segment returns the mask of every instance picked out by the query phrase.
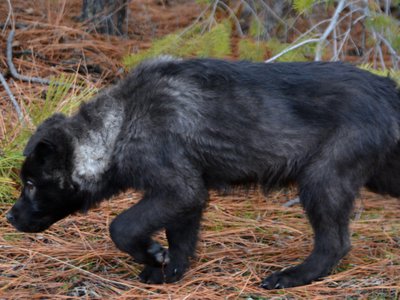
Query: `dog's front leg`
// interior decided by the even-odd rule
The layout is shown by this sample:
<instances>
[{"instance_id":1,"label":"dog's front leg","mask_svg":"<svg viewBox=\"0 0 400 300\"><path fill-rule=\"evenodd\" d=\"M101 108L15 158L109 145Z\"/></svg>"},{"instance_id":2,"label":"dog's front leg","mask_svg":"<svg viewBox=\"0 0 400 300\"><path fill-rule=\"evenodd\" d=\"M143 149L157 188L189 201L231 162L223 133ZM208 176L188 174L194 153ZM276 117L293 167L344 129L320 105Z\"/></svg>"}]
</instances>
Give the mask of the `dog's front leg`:
<instances>
[{"instance_id":1,"label":"dog's front leg","mask_svg":"<svg viewBox=\"0 0 400 300\"><path fill-rule=\"evenodd\" d=\"M188 266L189 262L189 257L193 255L195 248L202 210L206 194L205 192L199 193L191 200L187 199L188 194L180 194L169 191L170 192L160 192L148 194L137 204L117 216L110 226L110 230L111 238L119 249L131 255L135 261L145 265L144 271L140 274L140 279L145 282L152 283L174 282L178 280L182 277ZM165 249L158 243L151 239L151 235L155 232L164 228L166 229L169 246L169 250Z\"/></svg>"},{"instance_id":2,"label":"dog's front leg","mask_svg":"<svg viewBox=\"0 0 400 300\"><path fill-rule=\"evenodd\" d=\"M122 213L114 219L110 226L110 234L113 241L119 249L131 255L136 262L147 265L158 266L168 262L168 252L160 245L151 239L151 234L163 227L160 218L160 214L156 205L150 205L155 201L150 198L144 198L136 205L130 208Z\"/></svg>"}]
</instances>

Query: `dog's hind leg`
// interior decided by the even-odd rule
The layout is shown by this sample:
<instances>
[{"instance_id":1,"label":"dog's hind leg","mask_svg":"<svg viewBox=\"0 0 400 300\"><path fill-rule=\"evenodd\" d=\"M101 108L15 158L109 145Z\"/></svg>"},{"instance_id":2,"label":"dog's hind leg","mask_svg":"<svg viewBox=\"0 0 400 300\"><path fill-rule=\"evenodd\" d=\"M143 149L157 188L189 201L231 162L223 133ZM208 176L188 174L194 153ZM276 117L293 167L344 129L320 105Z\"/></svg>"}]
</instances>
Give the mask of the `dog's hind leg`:
<instances>
[{"instance_id":1,"label":"dog's hind leg","mask_svg":"<svg viewBox=\"0 0 400 300\"><path fill-rule=\"evenodd\" d=\"M299 265L274 273L263 281L262 287L269 289L282 288L287 288L307 284L317 279L329 274L332 269L339 261L350 249L350 244L348 228L349 224L349 217L354 197L353 190L346 191L341 180L332 180L332 177L329 182L324 182L303 184L300 188L300 198L314 231L314 248L312 252L304 262Z\"/></svg>"},{"instance_id":2,"label":"dog's hind leg","mask_svg":"<svg viewBox=\"0 0 400 300\"><path fill-rule=\"evenodd\" d=\"M300 175L299 182L300 200L305 210L314 231L314 247L311 254L299 265L274 273L263 281L262 287L269 289L280 288L285 288L307 284L330 273L333 268L349 250L351 246L349 236L349 222L354 200L359 190L366 181L373 163L379 154L372 149L367 153L368 147L358 149L351 149L351 142L337 137L333 142L320 152L303 170ZM362 141L358 140L354 145L362 145Z\"/></svg>"}]
</instances>

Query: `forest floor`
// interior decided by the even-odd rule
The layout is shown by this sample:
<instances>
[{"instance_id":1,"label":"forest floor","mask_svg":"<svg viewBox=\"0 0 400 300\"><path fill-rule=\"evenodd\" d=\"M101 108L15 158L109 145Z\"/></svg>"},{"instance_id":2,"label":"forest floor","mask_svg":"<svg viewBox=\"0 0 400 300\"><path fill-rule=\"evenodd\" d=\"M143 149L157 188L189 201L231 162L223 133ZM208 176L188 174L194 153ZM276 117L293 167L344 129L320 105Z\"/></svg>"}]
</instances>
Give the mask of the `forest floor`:
<instances>
[{"instance_id":1,"label":"forest floor","mask_svg":"<svg viewBox=\"0 0 400 300\"><path fill-rule=\"evenodd\" d=\"M129 256L116 249L109 236L108 225L116 215L139 200L141 195L132 191L103 203L85 215L77 214L57 223L44 233L36 234L19 233L7 223L4 216L13 201L0 204L0 299L238 299L398 299L400 294L400 200L362 191L356 202L351 228L353 248L330 276L306 286L282 290L266 291L259 287L261 280L273 272L301 262L312 249L312 230L299 204L289 208L282 206L287 200L296 197L296 188L274 192L266 196L257 190L251 191L237 190L227 196L212 192L204 219L196 256L186 276L176 284L151 285L138 282L138 275L143 267L134 263ZM62 1L32 1L16 0L11 2L18 27L13 44L14 64L21 74L46 78L63 73L72 74L89 85L100 89L124 75L122 60L124 55L150 46L152 40L191 24L203 9L194 1L174 0L167 6L155 0L131 0L127 35L123 37L109 37L86 32L84 27L73 19L80 14L80 0ZM45 93L47 86L15 80L6 72L6 78L15 97L27 107ZM18 121L4 89L0 85L0 139L11 130L7 124ZM4 28L0 35L0 69L3 74L8 69L5 56L7 36L10 28ZM8 17L7 0L0 3L0 24ZM165 243L165 237L160 233L157 237Z\"/></svg>"}]
</instances>

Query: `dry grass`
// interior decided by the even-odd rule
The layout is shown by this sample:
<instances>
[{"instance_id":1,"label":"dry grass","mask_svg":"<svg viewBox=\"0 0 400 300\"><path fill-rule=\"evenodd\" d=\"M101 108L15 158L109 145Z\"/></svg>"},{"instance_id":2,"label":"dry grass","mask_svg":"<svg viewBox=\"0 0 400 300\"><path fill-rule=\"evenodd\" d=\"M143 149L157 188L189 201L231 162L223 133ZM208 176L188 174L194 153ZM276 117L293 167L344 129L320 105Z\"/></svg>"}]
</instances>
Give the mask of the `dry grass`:
<instances>
[{"instance_id":1,"label":"dry grass","mask_svg":"<svg viewBox=\"0 0 400 300\"><path fill-rule=\"evenodd\" d=\"M378 197L371 193L364 192L359 200L352 226L353 251L340 263L333 275L307 286L277 291L265 291L258 287L261 280L271 272L300 262L311 250L312 232L300 207L286 208L282 206L288 195L277 192L265 198L260 192L237 192L233 195L223 197L213 193L205 215L196 259L192 261L191 269L179 283L164 285L151 285L140 283L137 276L142 266L133 263L130 257L116 249L109 237L108 225L114 216L137 201L141 196L136 193L131 193L104 203L87 215L75 215L53 225L51 229L42 234L28 234L18 233L1 218L0 247L0 298L13 299L71 298L166 299L197 299L276 298L322 299L343 297L393 299L400 295L400 218L398 214L400 203L397 199ZM3 215L9 206L3 205L1 209Z\"/></svg>"},{"instance_id":2,"label":"dry grass","mask_svg":"<svg viewBox=\"0 0 400 300\"><path fill-rule=\"evenodd\" d=\"M137 276L142 267L132 262L129 256L117 250L109 238L108 225L114 216L137 201L141 195L131 192L105 203L88 214L72 216L54 225L50 230L40 234L26 234L17 232L6 223L4 216L11 204L0 204L0 299L89 299L98 298L139 299L220 299L224 298L263 299L318 299L341 298L396 299L400 293L400 203L397 199L387 198L364 192L358 201L352 228L353 249L337 268L333 275L308 286L277 291L265 291L258 287L261 280L273 271L298 263L308 254L312 246L312 232L300 207L286 208L281 205L295 194L278 192L265 197L257 191L247 192L236 191L234 195L224 197L213 193L205 215L197 256L185 277L179 283L167 285L150 285L139 283ZM71 17L79 14L79 0L40 1L34 6L23 0L12 1L17 22L27 24L27 29L17 29L14 48L14 62L19 71L26 75L46 77L63 73L74 73L79 80L84 80L98 88L113 80L120 72L122 56L132 50L148 47L151 39L187 25L198 15L199 9L193 2L173 1L171 7L158 6L153 0L131 1L129 38L106 37L86 33L84 27L75 23ZM8 77L11 89L24 108L41 98L48 87L15 81ZM12 133L16 117L4 90L0 87L0 139ZM0 69L7 70L4 54L7 29L0 35ZM7 18L7 1L0 1L0 20ZM30 49L31 54L17 54Z\"/></svg>"}]
</instances>

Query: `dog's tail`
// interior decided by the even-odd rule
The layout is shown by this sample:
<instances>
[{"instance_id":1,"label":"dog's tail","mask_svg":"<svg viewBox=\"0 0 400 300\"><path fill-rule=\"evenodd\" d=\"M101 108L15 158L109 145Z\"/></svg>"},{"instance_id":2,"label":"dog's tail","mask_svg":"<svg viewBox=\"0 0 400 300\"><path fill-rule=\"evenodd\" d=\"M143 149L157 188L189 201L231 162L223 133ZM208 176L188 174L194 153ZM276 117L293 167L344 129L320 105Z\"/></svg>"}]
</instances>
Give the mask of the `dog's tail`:
<instances>
[{"instance_id":1,"label":"dog's tail","mask_svg":"<svg viewBox=\"0 0 400 300\"><path fill-rule=\"evenodd\" d=\"M394 197L400 197L400 142L399 142L393 152L388 155L384 164L377 169L366 184L366 187L372 191L380 194L393 196ZM400 107L400 90L397 91L399 104ZM400 122L400 116L399 118L399 124Z\"/></svg>"}]
</instances>

